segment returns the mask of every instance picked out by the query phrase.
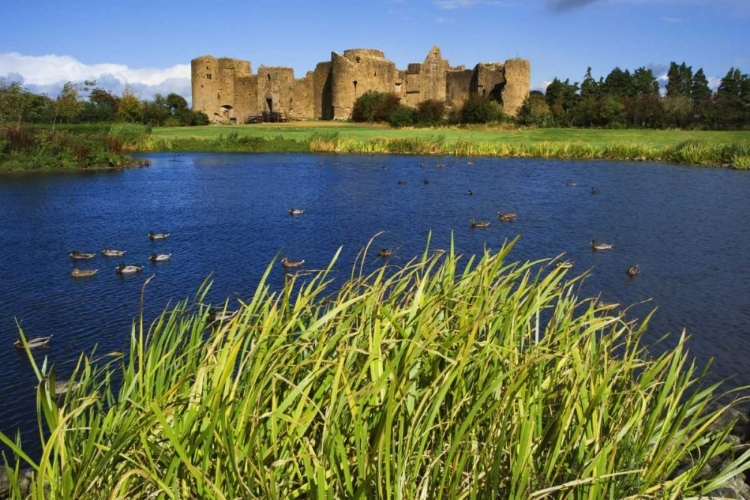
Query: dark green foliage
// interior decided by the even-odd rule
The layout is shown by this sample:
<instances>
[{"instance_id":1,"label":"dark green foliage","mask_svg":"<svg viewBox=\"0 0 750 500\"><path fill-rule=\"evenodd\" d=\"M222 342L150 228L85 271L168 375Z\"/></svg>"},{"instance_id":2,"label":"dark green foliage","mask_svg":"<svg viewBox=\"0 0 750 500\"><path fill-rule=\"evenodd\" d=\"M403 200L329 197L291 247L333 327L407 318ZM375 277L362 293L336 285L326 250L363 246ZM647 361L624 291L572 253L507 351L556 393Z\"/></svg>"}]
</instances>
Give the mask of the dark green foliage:
<instances>
[{"instance_id":1,"label":"dark green foliage","mask_svg":"<svg viewBox=\"0 0 750 500\"><path fill-rule=\"evenodd\" d=\"M555 123L548 105L544 96L536 95L530 95L525 101L518 113L517 120L519 124L536 126L541 127L554 126Z\"/></svg>"},{"instance_id":2,"label":"dark green foliage","mask_svg":"<svg viewBox=\"0 0 750 500\"><path fill-rule=\"evenodd\" d=\"M388 122L391 126L397 127L401 127L413 125L415 121L416 113L414 109L404 105L398 105L390 114Z\"/></svg>"},{"instance_id":3,"label":"dark green foliage","mask_svg":"<svg viewBox=\"0 0 750 500\"><path fill-rule=\"evenodd\" d=\"M133 161L123 154L127 150L132 150L145 136L147 129L141 126L77 125L56 126L54 130L50 126L20 125L0 127L0 142L3 146L0 150L0 170L62 170L116 167L132 165Z\"/></svg>"},{"instance_id":4,"label":"dark green foliage","mask_svg":"<svg viewBox=\"0 0 750 500\"><path fill-rule=\"evenodd\" d=\"M659 96L659 85L657 79L651 70L644 67L636 69L632 76L633 94L638 96L651 95Z\"/></svg>"},{"instance_id":5,"label":"dark green foliage","mask_svg":"<svg viewBox=\"0 0 750 500\"><path fill-rule=\"evenodd\" d=\"M691 84L691 97L693 104L698 105L707 103L710 100L712 93L709 87L707 79L701 67L693 77Z\"/></svg>"},{"instance_id":6,"label":"dark green foliage","mask_svg":"<svg viewBox=\"0 0 750 500\"><path fill-rule=\"evenodd\" d=\"M667 74L668 82L666 86L667 94L668 97L684 96L690 98L692 86L693 78L692 68L688 66L683 62L681 65L677 65L675 62L671 62L669 70Z\"/></svg>"},{"instance_id":7,"label":"dark green foliage","mask_svg":"<svg viewBox=\"0 0 750 500\"><path fill-rule=\"evenodd\" d=\"M573 111L580 99L578 82L571 84L568 79L563 82L556 78L547 86L546 98L546 102L552 115L553 120L559 125L570 126L574 124L574 115Z\"/></svg>"},{"instance_id":8,"label":"dark green foliage","mask_svg":"<svg viewBox=\"0 0 750 500\"><path fill-rule=\"evenodd\" d=\"M467 99L462 106L460 112L460 117L461 123L472 124L481 124L500 121L503 116L501 107L497 102L486 97L474 94Z\"/></svg>"},{"instance_id":9,"label":"dark green foliage","mask_svg":"<svg viewBox=\"0 0 750 500\"><path fill-rule=\"evenodd\" d=\"M635 94L632 75L630 74L629 70L622 71L619 67L615 67L606 78L604 82L604 92L608 94L623 97L633 96Z\"/></svg>"},{"instance_id":10,"label":"dark green foliage","mask_svg":"<svg viewBox=\"0 0 750 500\"><path fill-rule=\"evenodd\" d=\"M351 120L357 122L389 122L392 113L399 107L400 99L394 94L381 92L369 91L356 99L353 109Z\"/></svg>"},{"instance_id":11,"label":"dark green foliage","mask_svg":"<svg viewBox=\"0 0 750 500\"><path fill-rule=\"evenodd\" d=\"M416 112L416 123L423 124L433 125L441 123L445 114L445 105L443 101L435 100L425 100L418 104Z\"/></svg>"}]
</instances>

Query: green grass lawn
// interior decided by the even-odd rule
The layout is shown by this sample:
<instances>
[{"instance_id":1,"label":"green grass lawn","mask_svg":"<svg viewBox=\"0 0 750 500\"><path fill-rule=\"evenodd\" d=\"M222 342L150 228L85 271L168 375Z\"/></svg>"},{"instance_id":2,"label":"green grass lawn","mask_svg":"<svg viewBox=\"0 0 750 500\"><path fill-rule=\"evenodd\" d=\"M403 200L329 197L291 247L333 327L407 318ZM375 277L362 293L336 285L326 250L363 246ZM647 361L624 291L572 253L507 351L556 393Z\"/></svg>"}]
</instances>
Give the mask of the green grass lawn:
<instances>
[{"instance_id":1,"label":"green grass lawn","mask_svg":"<svg viewBox=\"0 0 750 500\"><path fill-rule=\"evenodd\" d=\"M470 127L395 129L387 126L333 122L296 122L279 124L189 127L173 128L155 128L152 133L156 138L173 139L214 139L234 133L241 137L280 137L306 142L313 134L333 134L357 140L404 138L443 138L448 142L455 142L460 139L482 142L537 144L544 142L581 142L596 146L619 143L634 144L659 148L676 145L689 140L697 140L717 144L726 144L741 141L750 141L750 131L693 131L671 130L615 130L593 129L509 129L482 126Z\"/></svg>"}]
</instances>

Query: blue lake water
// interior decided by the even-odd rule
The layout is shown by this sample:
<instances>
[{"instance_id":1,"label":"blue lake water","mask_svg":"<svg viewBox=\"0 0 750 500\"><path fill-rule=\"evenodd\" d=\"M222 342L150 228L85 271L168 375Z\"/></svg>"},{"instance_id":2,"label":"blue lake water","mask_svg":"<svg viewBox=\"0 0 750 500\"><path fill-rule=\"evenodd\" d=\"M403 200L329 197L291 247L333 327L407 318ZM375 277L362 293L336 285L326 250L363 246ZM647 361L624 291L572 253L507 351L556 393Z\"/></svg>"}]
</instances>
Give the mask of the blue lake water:
<instances>
[{"instance_id":1,"label":"blue lake water","mask_svg":"<svg viewBox=\"0 0 750 500\"><path fill-rule=\"evenodd\" d=\"M581 293L624 304L638 303L629 314L643 316L658 307L647 337L651 341L671 332L665 346L673 345L683 328L691 335L689 347L701 365L715 357L710 380L728 379L727 388L750 383L750 372L744 368L750 349L750 172L644 163L438 157L282 155L155 154L150 168L116 172L0 176L0 338L5 348L0 350L0 431L13 434L21 426L25 440L35 439L35 378L25 354L13 348L18 322L29 337L53 335L51 346L35 355L55 364L59 379L69 375L80 352L123 350L128 342L132 320L138 315L143 281L154 275L145 292L145 317L149 321L173 301L191 296L209 275L215 281L208 298L215 303L249 298L270 261L277 255L306 260L305 269L325 268L339 247L344 247L337 268L345 280L358 253L376 233L384 231L373 246L394 248L391 264L403 263L423 251L431 230L433 248L448 248L452 234L458 251L469 253L498 248L508 239L521 236L511 255L514 260L538 259L564 253L575 262L574 274L591 270ZM144 272L123 278L114 272L118 262L145 264ZM79 281L69 276L73 267L100 269L95 277ZM92 261L74 263L67 254L74 250L98 253ZM100 253L106 246L128 251L124 259L106 259ZM173 253L169 263L150 264L147 257L156 251ZM591 239L614 244L611 252L592 252ZM498 222L497 210L519 213L515 223ZM151 242L147 236L148 230L171 232L170 239ZM283 269L277 264L270 277L274 287L283 283ZM470 229L469 218L492 221L488 229ZM625 272L632 264L639 264L642 274L632 279ZM290 207L305 208L305 215L290 218ZM373 269L382 262L373 253L370 265ZM589 192L593 185L602 192L596 197Z\"/></svg>"}]
</instances>

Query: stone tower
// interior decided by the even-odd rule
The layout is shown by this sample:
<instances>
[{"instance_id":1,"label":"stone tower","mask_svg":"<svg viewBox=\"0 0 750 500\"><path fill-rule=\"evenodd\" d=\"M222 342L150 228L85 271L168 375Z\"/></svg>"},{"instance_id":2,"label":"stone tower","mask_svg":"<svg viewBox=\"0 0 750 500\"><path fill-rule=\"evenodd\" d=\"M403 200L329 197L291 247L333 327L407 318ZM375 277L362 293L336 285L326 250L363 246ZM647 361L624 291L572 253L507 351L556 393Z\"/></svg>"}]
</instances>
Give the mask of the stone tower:
<instances>
[{"instance_id":1,"label":"stone tower","mask_svg":"<svg viewBox=\"0 0 750 500\"><path fill-rule=\"evenodd\" d=\"M502 63L481 63L469 70L463 66L453 67L443 58L439 46L432 47L423 62L409 64L406 70L398 70L393 62L387 59L382 51L371 49L349 49L340 54L333 52L330 61L321 62L303 77L296 80L292 68L259 66L257 75L252 74L251 62L227 58L199 57L191 61L193 109L206 113L212 123L243 123L264 116L280 113L291 119L328 119L345 120L350 118L356 99L367 91L375 91L395 94L402 104L414 107L427 100L438 100L453 108L460 107L470 95L481 95L502 102L505 113L515 116L530 92L530 62L522 59L512 59Z\"/></svg>"}]
</instances>

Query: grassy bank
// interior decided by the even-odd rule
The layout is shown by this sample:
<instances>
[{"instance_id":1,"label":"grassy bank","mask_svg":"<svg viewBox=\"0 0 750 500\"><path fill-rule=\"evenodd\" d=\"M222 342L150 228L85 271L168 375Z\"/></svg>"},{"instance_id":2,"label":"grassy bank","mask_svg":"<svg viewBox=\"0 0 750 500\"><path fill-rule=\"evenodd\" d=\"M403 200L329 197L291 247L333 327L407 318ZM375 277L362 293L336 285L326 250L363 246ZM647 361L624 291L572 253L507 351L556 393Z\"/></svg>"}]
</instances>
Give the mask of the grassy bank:
<instances>
[{"instance_id":1,"label":"grassy bank","mask_svg":"<svg viewBox=\"0 0 750 500\"><path fill-rule=\"evenodd\" d=\"M110 124L58 126L53 129L51 126L13 124L0 127L0 172L27 171L52 171L112 169L138 165L127 153L135 150L148 134L148 129L144 126L120 124Z\"/></svg>"},{"instance_id":2,"label":"grassy bank","mask_svg":"<svg viewBox=\"0 0 750 500\"><path fill-rule=\"evenodd\" d=\"M291 124L274 124L220 127L204 127L155 129L144 149L148 151L220 151L225 152L262 151L275 152L280 151L334 153L421 154L475 156L629 160L644 161L662 161L683 164L732 167L750 169L750 132L683 131L667 130L530 129L477 127L473 128L397 129L379 126L331 122L302 122Z\"/></svg>"},{"instance_id":3,"label":"grassy bank","mask_svg":"<svg viewBox=\"0 0 750 500\"><path fill-rule=\"evenodd\" d=\"M508 263L509 247L468 260L451 252L429 253L399 269L382 268L367 276L353 274L337 291L330 288L330 273L288 279L285 289L273 293L263 281L234 319L222 325L208 324L203 292L169 310L146 330L142 321L134 324L128 355L101 370L83 358L73 379L80 383L57 401L42 382L38 395L40 429L48 428L40 461L27 459L38 475L32 498L264 498L454 499L459 498L674 498L711 491L749 464L747 454L733 458L725 433L706 430L727 408L713 407L718 389L702 385L696 368L689 362L684 338L674 349L652 359L639 341L646 323L631 322L592 301L575 296L580 281L550 263ZM37 368L42 381L47 368Z\"/></svg>"}]
</instances>

